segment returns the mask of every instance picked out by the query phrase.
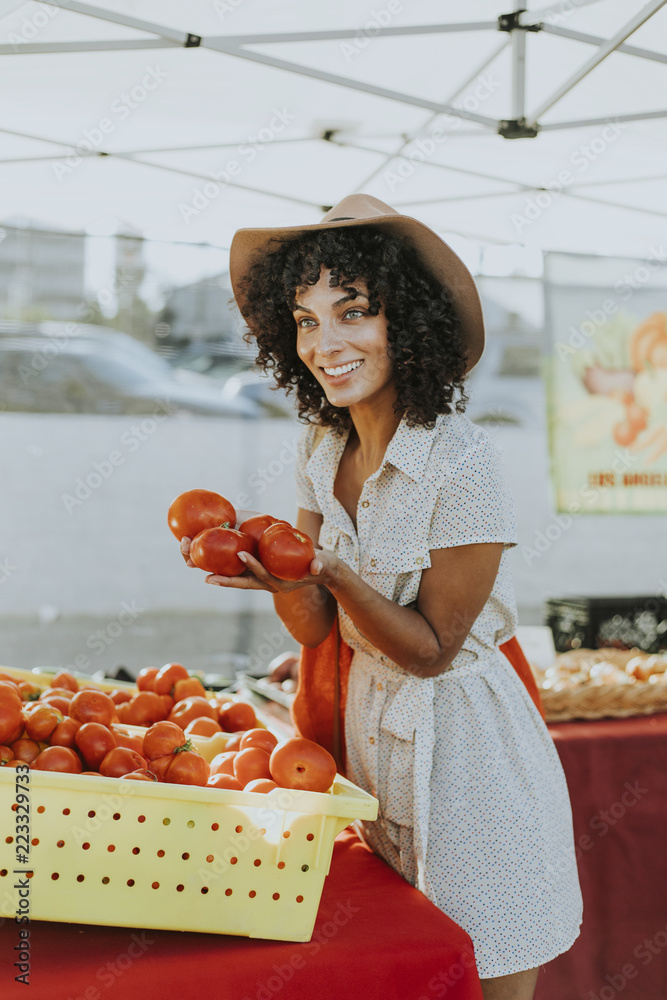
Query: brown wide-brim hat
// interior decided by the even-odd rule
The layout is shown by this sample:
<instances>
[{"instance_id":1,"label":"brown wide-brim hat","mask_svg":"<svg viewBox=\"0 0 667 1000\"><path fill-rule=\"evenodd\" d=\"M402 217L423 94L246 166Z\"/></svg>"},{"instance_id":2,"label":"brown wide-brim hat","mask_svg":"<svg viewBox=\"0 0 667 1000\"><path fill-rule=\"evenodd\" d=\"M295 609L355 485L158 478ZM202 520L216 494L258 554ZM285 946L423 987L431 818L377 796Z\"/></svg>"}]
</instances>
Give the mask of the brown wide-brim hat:
<instances>
[{"instance_id":1,"label":"brown wide-brim hat","mask_svg":"<svg viewBox=\"0 0 667 1000\"><path fill-rule=\"evenodd\" d=\"M279 240L290 241L301 234L329 228L348 228L371 225L401 237L414 248L423 265L449 293L461 323L461 335L468 356L467 371L471 370L482 355L484 344L484 321L479 295L472 275L458 256L440 236L418 220L401 214L375 197L362 193L349 195L328 211L320 223L307 225L258 229L250 228L237 230L233 238L230 251L230 277L236 301L243 316L247 319L248 306L241 284L253 263L271 250L270 241Z\"/></svg>"}]
</instances>

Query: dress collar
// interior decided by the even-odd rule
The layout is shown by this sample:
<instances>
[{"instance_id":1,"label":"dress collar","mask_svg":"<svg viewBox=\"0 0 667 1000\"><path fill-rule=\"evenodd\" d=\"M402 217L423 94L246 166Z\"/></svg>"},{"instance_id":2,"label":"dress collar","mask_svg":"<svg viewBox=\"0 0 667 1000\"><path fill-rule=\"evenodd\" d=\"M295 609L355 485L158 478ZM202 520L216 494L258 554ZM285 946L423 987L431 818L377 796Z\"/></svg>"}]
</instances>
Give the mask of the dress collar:
<instances>
[{"instance_id":1,"label":"dress collar","mask_svg":"<svg viewBox=\"0 0 667 1000\"><path fill-rule=\"evenodd\" d=\"M380 466L368 479L372 481L379 478L387 464L393 465L416 482L420 482L424 476L433 442L446 415L440 415L434 428L409 427L404 415L387 447L383 461ZM311 456L308 465L308 473L314 481L316 477L322 484L330 486L332 490L338 466L350 433L349 428L338 433L333 428L329 428L317 449L318 460L316 464Z\"/></svg>"}]
</instances>

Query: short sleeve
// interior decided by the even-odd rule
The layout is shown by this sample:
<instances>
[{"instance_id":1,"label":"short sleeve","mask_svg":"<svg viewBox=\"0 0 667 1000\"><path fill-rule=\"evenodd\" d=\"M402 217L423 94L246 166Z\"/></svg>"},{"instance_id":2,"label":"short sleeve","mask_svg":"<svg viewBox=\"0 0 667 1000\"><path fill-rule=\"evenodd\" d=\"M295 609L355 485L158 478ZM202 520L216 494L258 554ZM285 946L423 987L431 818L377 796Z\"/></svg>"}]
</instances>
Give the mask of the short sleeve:
<instances>
[{"instance_id":1,"label":"short sleeve","mask_svg":"<svg viewBox=\"0 0 667 1000\"><path fill-rule=\"evenodd\" d=\"M317 429L316 425L309 424L303 429L297 444L297 450L295 470L296 494L297 508L317 513L321 513L314 491L313 484L306 471L306 467L312 453L315 434Z\"/></svg>"},{"instance_id":2,"label":"short sleeve","mask_svg":"<svg viewBox=\"0 0 667 1000\"><path fill-rule=\"evenodd\" d=\"M503 542L506 548L518 544L513 502L507 486L500 456L495 446L484 431L479 428L475 440L453 460L446 461L446 472L433 512L429 536L429 549L445 548L474 543Z\"/></svg>"}]
</instances>

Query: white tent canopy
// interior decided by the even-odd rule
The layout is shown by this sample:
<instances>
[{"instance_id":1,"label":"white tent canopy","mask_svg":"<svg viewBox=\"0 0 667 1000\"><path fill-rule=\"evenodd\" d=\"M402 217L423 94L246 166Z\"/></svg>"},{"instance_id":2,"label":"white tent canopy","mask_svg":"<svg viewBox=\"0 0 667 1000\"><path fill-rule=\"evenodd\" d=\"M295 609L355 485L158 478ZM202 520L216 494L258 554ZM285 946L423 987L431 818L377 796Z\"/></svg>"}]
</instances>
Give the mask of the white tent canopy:
<instances>
[{"instance_id":1,"label":"white tent canopy","mask_svg":"<svg viewBox=\"0 0 667 1000\"><path fill-rule=\"evenodd\" d=\"M667 0L565 0L549 5L529 0L523 13L498 0L455 3L451 0L340 0L335 4L305 0L143 0L0 2L0 220L22 215L75 231L104 234L128 226L152 239L209 243L225 248L240 226L297 224L319 220L324 209L354 190L365 190L443 232L483 243L517 243L536 248L642 256L661 251L667 219Z\"/></svg>"}]
</instances>

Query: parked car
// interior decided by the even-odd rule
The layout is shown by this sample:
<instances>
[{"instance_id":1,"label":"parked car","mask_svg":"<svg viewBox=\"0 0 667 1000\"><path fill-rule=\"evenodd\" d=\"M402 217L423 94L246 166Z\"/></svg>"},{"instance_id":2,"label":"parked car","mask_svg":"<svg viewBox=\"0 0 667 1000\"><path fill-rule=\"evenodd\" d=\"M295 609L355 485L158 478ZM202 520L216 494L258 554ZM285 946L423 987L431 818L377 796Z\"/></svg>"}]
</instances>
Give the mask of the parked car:
<instances>
[{"instance_id":1,"label":"parked car","mask_svg":"<svg viewBox=\"0 0 667 1000\"><path fill-rule=\"evenodd\" d=\"M227 379L222 389L222 398L230 404L234 402L244 400L260 406L264 409L266 416L293 417L297 415L296 397L294 391L288 395L284 389L277 387L273 378L269 375L254 369L234 374Z\"/></svg>"},{"instance_id":2,"label":"parked car","mask_svg":"<svg viewBox=\"0 0 667 1000\"><path fill-rule=\"evenodd\" d=\"M1 321L0 326L0 407L8 411L66 413L104 413L135 414L152 413L157 406L170 413L190 413L199 415L257 417L264 413L260 404L246 397L224 400L220 388L203 375L174 369L147 347L126 334L85 324L51 322L35 324Z\"/></svg>"}]
</instances>

